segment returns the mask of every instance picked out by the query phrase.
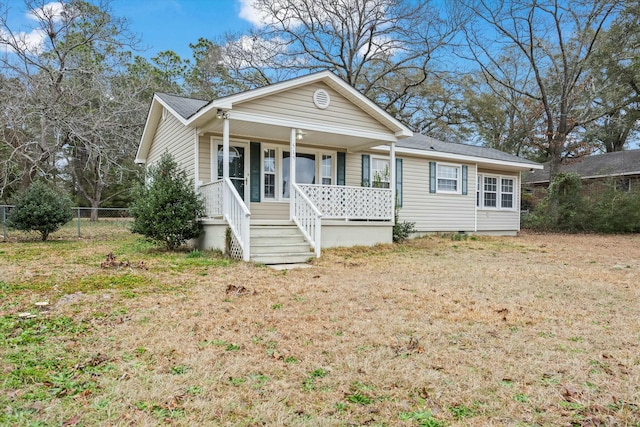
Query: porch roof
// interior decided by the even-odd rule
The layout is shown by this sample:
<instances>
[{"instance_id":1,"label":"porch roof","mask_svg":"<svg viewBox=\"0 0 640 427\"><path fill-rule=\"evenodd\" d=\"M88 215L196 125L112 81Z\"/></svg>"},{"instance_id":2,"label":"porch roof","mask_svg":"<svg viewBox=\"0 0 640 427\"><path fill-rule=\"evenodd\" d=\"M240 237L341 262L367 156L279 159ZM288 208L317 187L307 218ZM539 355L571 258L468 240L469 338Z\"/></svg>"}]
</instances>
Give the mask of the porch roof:
<instances>
[{"instance_id":1,"label":"porch roof","mask_svg":"<svg viewBox=\"0 0 640 427\"><path fill-rule=\"evenodd\" d=\"M291 128L299 129L303 132L304 144L341 148L353 151L399 140L413 135L411 130L340 78L328 71L323 71L210 101L186 98L167 94L156 94L153 99L138 151L137 160L144 161L152 142L160 118L164 108L172 114L185 126L196 128L199 134L209 133L222 134L223 120L218 119L218 111L224 111L230 117L231 137L271 141L289 141ZM268 97L274 97L282 93L313 84L322 84L334 91L346 100L360 114L364 113L368 118L377 124L378 128L366 127L357 119L349 120L343 116L335 120L306 120L301 116L277 114L277 111L262 111L258 113L244 110L244 106ZM323 115L323 110L317 109L317 116Z\"/></svg>"}]
</instances>

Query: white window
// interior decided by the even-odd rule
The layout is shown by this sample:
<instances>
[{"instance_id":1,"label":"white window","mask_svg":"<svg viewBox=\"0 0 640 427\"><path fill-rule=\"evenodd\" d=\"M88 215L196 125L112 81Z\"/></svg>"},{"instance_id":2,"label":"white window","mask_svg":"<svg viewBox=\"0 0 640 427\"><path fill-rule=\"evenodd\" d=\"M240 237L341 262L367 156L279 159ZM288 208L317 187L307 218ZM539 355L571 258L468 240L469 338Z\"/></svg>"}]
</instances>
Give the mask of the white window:
<instances>
[{"instance_id":1,"label":"white window","mask_svg":"<svg viewBox=\"0 0 640 427\"><path fill-rule=\"evenodd\" d=\"M477 183L476 204L479 208L494 209L515 210L516 196L515 190L516 186L516 182L515 178L489 175L478 175Z\"/></svg>"},{"instance_id":2,"label":"white window","mask_svg":"<svg viewBox=\"0 0 640 427\"><path fill-rule=\"evenodd\" d=\"M381 158L371 157L371 182L373 187L382 188L390 188L390 175L389 158Z\"/></svg>"},{"instance_id":3,"label":"white window","mask_svg":"<svg viewBox=\"0 0 640 427\"><path fill-rule=\"evenodd\" d=\"M484 188L483 186L484 193L484 201L483 206L486 207L493 207L493 208L497 207L497 199L498 191L497 184L498 178L496 177L484 176Z\"/></svg>"},{"instance_id":4,"label":"white window","mask_svg":"<svg viewBox=\"0 0 640 427\"><path fill-rule=\"evenodd\" d=\"M437 164L437 173L436 177L437 187L437 192L460 193L461 186L460 185L460 181L461 175L459 166L446 165L442 164Z\"/></svg>"},{"instance_id":5,"label":"white window","mask_svg":"<svg viewBox=\"0 0 640 427\"><path fill-rule=\"evenodd\" d=\"M330 155L322 154L321 173L321 183L324 185L331 185L332 183L333 172L332 161L332 156Z\"/></svg>"},{"instance_id":6,"label":"white window","mask_svg":"<svg viewBox=\"0 0 640 427\"><path fill-rule=\"evenodd\" d=\"M274 199L276 195L276 153L275 149L269 148L264 148L263 151L263 186L264 198L270 199Z\"/></svg>"},{"instance_id":7,"label":"white window","mask_svg":"<svg viewBox=\"0 0 640 427\"><path fill-rule=\"evenodd\" d=\"M513 209L514 205L514 180L506 178L501 178L501 191L500 196L501 204L501 208L506 209Z\"/></svg>"}]
</instances>

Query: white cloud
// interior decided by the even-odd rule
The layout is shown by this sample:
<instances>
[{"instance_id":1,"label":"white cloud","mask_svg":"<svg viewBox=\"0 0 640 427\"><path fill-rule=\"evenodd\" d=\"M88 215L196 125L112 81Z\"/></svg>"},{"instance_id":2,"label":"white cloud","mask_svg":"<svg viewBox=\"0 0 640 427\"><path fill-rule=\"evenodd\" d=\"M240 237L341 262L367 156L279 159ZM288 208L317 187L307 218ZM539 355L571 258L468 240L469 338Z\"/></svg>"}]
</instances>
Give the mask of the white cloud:
<instances>
[{"instance_id":1,"label":"white cloud","mask_svg":"<svg viewBox=\"0 0 640 427\"><path fill-rule=\"evenodd\" d=\"M239 17L249 22L258 27L264 26L266 21L267 15L255 8L254 4L254 0L237 0L240 4L240 8Z\"/></svg>"},{"instance_id":2,"label":"white cloud","mask_svg":"<svg viewBox=\"0 0 640 427\"><path fill-rule=\"evenodd\" d=\"M51 2L46 4L39 8L32 10L27 13L27 17L32 20L49 20L58 21L62 18L62 13L64 10L64 5L60 2Z\"/></svg>"},{"instance_id":3,"label":"white cloud","mask_svg":"<svg viewBox=\"0 0 640 427\"><path fill-rule=\"evenodd\" d=\"M35 28L28 32L21 31L13 33L13 36L0 30L0 51L5 52L15 52L17 50L34 54L38 54L43 53L46 36L46 32L40 28ZM29 20L36 21L46 21L59 22L62 18L64 7L63 3L57 2L50 2L39 8L27 12L26 16Z\"/></svg>"}]
</instances>

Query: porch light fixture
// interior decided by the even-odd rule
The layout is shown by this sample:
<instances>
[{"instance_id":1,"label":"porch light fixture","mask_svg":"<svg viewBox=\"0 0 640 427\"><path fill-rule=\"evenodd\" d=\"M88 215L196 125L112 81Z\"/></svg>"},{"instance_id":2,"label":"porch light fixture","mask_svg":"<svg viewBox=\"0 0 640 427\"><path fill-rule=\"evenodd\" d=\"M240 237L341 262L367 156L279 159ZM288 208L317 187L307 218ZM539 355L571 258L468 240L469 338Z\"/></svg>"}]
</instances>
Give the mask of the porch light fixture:
<instances>
[{"instance_id":1,"label":"porch light fixture","mask_svg":"<svg viewBox=\"0 0 640 427\"><path fill-rule=\"evenodd\" d=\"M218 119L228 119L228 112L221 109L218 109L216 115Z\"/></svg>"},{"instance_id":2,"label":"porch light fixture","mask_svg":"<svg viewBox=\"0 0 640 427\"><path fill-rule=\"evenodd\" d=\"M299 141L303 139L304 135L300 129L297 129L296 134L296 139Z\"/></svg>"}]
</instances>

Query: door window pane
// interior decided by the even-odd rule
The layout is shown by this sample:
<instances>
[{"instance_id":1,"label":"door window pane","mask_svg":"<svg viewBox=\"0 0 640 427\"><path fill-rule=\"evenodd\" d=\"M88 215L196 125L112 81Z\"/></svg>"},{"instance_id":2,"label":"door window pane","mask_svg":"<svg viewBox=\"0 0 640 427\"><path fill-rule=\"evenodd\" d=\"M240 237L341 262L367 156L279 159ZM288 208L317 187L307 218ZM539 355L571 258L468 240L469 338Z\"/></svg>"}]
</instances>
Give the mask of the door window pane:
<instances>
[{"instance_id":1,"label":"door window pane","mask_svg":"<svg viewBox=\"0 0 640 427\"><path fill-rule=\"evenodd\" d=\"M296 153L296 178L295 176L296 183L307 184L316 184L315 171L315 154L300 153ZM289 198L289 185L290 163L290 153L286 151L283 154L283 162L282 166L283 176L283 189L282 193L284 198Z\"/></svg>"},{"instance_id":2,"label":"door window pane","mask_svg":"<svg viewBox=\"0 0 640 427\"><path fill-rule=\"evenodd\" d=\"M244 147L239 147L229 146L229 177L240 196L240 197L244 199L244 188L245 184L244 173ZM223 176L223 148L220 144L218 150L217 175L220 180Z\"/></svg>"}]
</instances>

